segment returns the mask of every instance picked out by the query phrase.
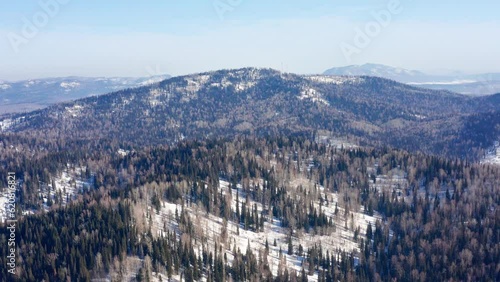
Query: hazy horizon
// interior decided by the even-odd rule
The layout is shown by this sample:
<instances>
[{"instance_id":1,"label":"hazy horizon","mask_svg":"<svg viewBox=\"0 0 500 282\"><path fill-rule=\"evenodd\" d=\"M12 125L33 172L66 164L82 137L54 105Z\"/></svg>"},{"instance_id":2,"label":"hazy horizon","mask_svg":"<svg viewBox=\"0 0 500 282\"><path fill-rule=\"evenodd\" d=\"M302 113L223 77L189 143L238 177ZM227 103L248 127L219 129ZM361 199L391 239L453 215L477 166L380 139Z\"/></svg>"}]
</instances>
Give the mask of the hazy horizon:
<instances>
[{"instance_id":1,"label":"hazy horizon","mask_svg":"<svg viewBox=\"0 0 500 282\"><path fill-rule=\"evenodd\" d=\"M10 80L0 77L0 82L6 82L13 83L27 80L46 79L69 78L73 77L86 78L100 78L98 77L107 78L142 78L168 75L172 77L188 75L221 70L230 70L250 67L255 68L270 68L275 70L303 75L323 74L327 69L316 72L305 73L288 71L283 68L264 67L254 66L240 66L242 67L230 68L223 68L202 70L193 72L174 74L165 72L161 73L146 74L141 76L130 76L108 75L82 75L72 74L52 76L45 76L42 74L41 76L29 77L18 79L14 79ZM354 66L361 66L367 64L385 65L385 66L404 69L414 71L421 71L426 74L439 76L440 75L446 76L447 75L478 75L492 73L500 73L500 71L484 72L467 72L459 70L443 69L423 71L418 69L412 69L399 66L392 66L378 63L366 62L367 63L349 65L335 66L328 68L340 68Z\"/></svg>"},{"instance_id":2,"label":"hazy horizon","mask_svg":"<svg viewBox=\"0 0 500 282\"><path fill-rule=\"evenodd\" d=\"M500 8L500 3L492 1L443 1L439 2L400 0L373 1L368 4L363 1L336 2L318 1L306 3L297 0L276 2L234 0L186 1L180 2L152 1L143 4L130 1L112 1L104 2L65 0L43 0L38 2L11 2L0 11L3 20L0 24L0 79L7 81L53 77L81 76L92 77L142 77L161 74L180 75L214 70L247 67L266 67L301 74L321 73L328 68L373 63L432 73L454 72L477 73L500 72L500 58L497 54L500 49L500 40L493 35L500 33L500 21L496 13Z\"/></svg>"}]
</instances>

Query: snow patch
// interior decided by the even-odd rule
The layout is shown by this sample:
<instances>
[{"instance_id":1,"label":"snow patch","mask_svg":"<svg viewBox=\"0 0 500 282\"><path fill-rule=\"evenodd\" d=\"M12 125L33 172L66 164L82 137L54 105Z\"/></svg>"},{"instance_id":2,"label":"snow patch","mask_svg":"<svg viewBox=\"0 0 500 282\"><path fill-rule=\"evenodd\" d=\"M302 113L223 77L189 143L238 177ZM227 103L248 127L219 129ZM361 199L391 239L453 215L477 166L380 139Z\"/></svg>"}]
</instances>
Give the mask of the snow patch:
<instances>
[{"instance_id":1,"label":"snow patch","mask_svg":"<svg viewBox=\"0 0 500 282\"><path fill-rule=\"evenodd\" d=\"M60 87L65 88L67 90L69 90L76 87L80 86L80 83L78 82L61 82L60 85Z\"/></svg>"},{"instance_id":2,"label":"snow patch","mask_svg":"<svg viewBox=\"0 0 500 282\"><path fill-rule=\"evenodd\" d=\"M455 80L451 81L447 81L425 82L410 82L406 84L415 85L455 85L468 84L475 83L478 81L474 80Z\"/></svg>"},{"instance_id":3,"label":"snow patch","mask_svg":"<svg viewBox=\"0 0 500 282\"><path fill-rule=\"evenodd\" d=\"M0 121L0 131L4 131L9 129L12 125L13 124L13 120L11 119L3 119L5 120Z\"/></svg>"},{"instance_id":4,"label":"snow patch","mask_svg":"<svg viewBox=\"0 0 500 282\"><path fill-rule=\"evenodd\" d=\"M71 167L68 165L66 169L57 175L53 177L51 183L40 183L40 189L38 193L41 199L43 199L43 210L47 212L50 208L50 205L58 203L60 206L64 206L75 199L78 194L91 187L93 182L93 176L85 180L83 176L86 169L85 167ZM0 222L3 222L6 217L6 204L8 201L8 190L4 188L0 193ZM36 213L36 210L26 210L21 213L24 215L31 215ZM22 182L17 182L18 187L22 185Z\"/></svg>"},{"instance_id":5,"label":"snow patch","mask_svg":"<svg viewBox=\"0 0 500 282\"><path fill-rule=\"evenodd\" d=\"M20 117L15 119L12 119L8 118L0 121L0 132L5 131L11 128L17 124L21 123L25 118L25 116Z\"/></svg>"},{"instance_id":6,"label":"snow patch","mask_svg":"<svg viewBox=\"0 0 500 282\"><path fill-rule=\"evenodd\" d=\"M148 101L150 105L154 107L155 106L162 104L159 98L161 96L165 94L166 94L166 90L165 90L158 88L153 88L155 89L151 89L149 93L149 97ZM168 99L168 96L167 97Z\"/></svg>"},{"instance_id":7,"label":"snow patch","mask_svg":"<svg viewBox=\"0 0 500 282\"><path fill-rule=\"evenodd\" d=\"M29 87L37 83L36 81L30 80L28 81L23 85L28 88Z\"/></svg>"},{"instance_id":8,"label":"snow patch","mask_svg":"<svg viewBox=\"0 0 500 282\"><path fill-rule=\"evenodd\" d=\"M130 152L129 150L125 150L120 148L117 152L120 156L124 157L128 155Z\"/></svg>"},{"instance_id":9,"label":"snow patch","mask_svg":"<svg viewBox=\"0 0 500 282\"><path fill-rule=\"evenodd\" d=\"M317 75L315 76L307 76L306 78L312 81L317 82L331 84L336 84L338 85L348 83L359 83L363 82L363 78L359 77L351 76L329 76Z\"/></svg>"},{"instance_id":10,"label":"snow patch","mask_svg":"<svg viewBox=\"0 0 500 282\"><path fill-rule=\"evenodd\" d=\"M412 115L412 116L420 120L423 120L427 118L427 116L415 114Z\"/></svg>"},{"instance_id":11,"label":"snow patch","mask_svg":"<svg viewBox=\"0 0 500 282\"><path fill-rule=\"evenodd\" d=\"M312 101L316 103L321 103L325 105L329 105L328 101L326 101L318 91L312 88L302 89L300 96L297 97L301 100L307 99Z\"/></svg>"},{"instance_id":12,"label":"snow patch","mask_svg":"<svg viewBox=\"0 0 500 282\"><path fill-rule=\"evenodd\" d=\"M485 164L489 164L500 165L500 142L496 141L494 144L494 146L487 151L485 155L485 156L481 162L481 163Z\"/></svg>"},{"instance_id":13,"label":"snow patch","mask_svg":"<svg viewBox=\"0 0 500 282\"><path fill-rule=\"evenodd\" d=\"M249 81L245 82L241 82L237 84L236 85L236 91L240 92L253 87L257 84L256 83L255 81Z\"/></svg>"},{"instance_id":14,"label":"snow patch","mask_svg":"<svg viewBox=\"0 0 500 282\"><path fill-rule=\"evenodd\" d=\"M5 90L10 88L12 87L8 84L0 84L0 89Z\"/></svg>"},{"instance_id":15,"label":"snow patch","mask_svg":"<svg viewBox=\"0 0 500 282\"><path fill-rule=\"evenodd\" d=\"M72 117L78 117L80 115L84 108L83 106L75 104L74 106L70 107L65 107L66 113L68 115Z\"/></svg>"},{"instance_id":16,"label":"snow patch","mask_svg":"<svg viewBox=\"0 0 500 282\"><path fill-rule=\"evenodd\" d=\"M87 180L83 176L86 169L85 167L70 167L68 164L66 169L52 178L52 182L45 185L42 184L39 194L43 199L45 210L49 210L49 199L54 205L56 202L56 197L58 197L59 203L60 205L64 206L76 198L78 194L80 194L91 187L93 181L92 176Z\"/></svg>"}]
</instances>

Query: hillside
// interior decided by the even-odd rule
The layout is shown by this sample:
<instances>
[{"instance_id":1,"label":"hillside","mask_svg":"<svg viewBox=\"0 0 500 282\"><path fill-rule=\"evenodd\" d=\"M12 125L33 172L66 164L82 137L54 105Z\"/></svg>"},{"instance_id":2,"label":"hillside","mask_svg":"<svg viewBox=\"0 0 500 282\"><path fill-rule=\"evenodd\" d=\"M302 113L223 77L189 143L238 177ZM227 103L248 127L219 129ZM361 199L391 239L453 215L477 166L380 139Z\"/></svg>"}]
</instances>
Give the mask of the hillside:
<instances>
[{"instance_id":1,"label":"hillside","mask_svg":"<svg viewBox=\"0 0 500 282\"><path fill-rule=\"evenodd\" d=\"M476 280L495 281L499 276L497 259L499 255L497 230L500 188L498 167L445 159L387 149L344 148L312 142L306 138L286 137L260 139L242 138L182 142L173 147L157 147L130 151L105 142L88 147L77 142L55 145L41 141L7 138L1 138L0 182L14 166L19 188L18 202L19 260L23 261L13 281L73 281L99 279L110 281L243 281L301 281ZM0 270L5 271L7 258L4 252L0 259ZM1 194L0 201L5 203L7 195Z\"/></svg>"},{"instance_id":2,"label":"hillside","mask_svg":"<svg viewBox=\"0 0 500 282\"><path fill-rule=\"evenodd\" d=\"M212 136L233 136L238 134L261 135L270 135L282 133L323 134L350 139L354 142L364 145L387 145L412 150L444 155L476 158L479 149L491 146L494 141L491 137L497 134L498 114L491 114L500 107L498 96L474 98L448 92L416 88L389 80L373 77L333 76L304 76L279 72L274 70L246 68L237 70L224 70L171 78L155 84L61 104L26 114L11 115L0 121L1 131L40 136L51 141L63 137L67 139L90 140L97 138L112 139L134 145L172 144L185 138L191 139ZM467 123L482 123L484 114L494 116L481 128L467 128ZM482 131L475 134L469 134L469 129ZM478 135L487 136L479 140Z\"/></svg>"}]
</instances>

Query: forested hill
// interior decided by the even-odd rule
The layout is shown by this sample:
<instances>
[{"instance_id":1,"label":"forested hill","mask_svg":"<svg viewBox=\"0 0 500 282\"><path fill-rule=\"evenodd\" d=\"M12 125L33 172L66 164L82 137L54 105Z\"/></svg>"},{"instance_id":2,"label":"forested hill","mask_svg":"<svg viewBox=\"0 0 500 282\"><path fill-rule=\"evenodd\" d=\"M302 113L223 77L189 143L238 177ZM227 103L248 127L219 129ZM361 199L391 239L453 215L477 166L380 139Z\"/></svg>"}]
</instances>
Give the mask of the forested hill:
<instances>
[{"instance_id":1,"label":"forested hill","mask_svg":"<svg viewBox=\"0 0 500 282\"><path fill-rule=\"evenodd\" d=\"M496 167L387 149L340 148L316 143L302 137L283 137L259 139L238 137L230 140L184 141L171 148L161 146L133 151L121 151L112 144L104 145L97 151L69 141L61 149L55 144L49 153L31 140L2 138L0 143L3 162L0 166L0 179L13 169L19 181L17 207L18 218L16 238L18 255L16 276L0 275L0 281L153 281L308 281L499 281L500 168ZM6 274L7 248L0 247L0 272ZM1 227L0 242L5 247L8 229Z\"/></svg>"},{"instance_id":2,"label":"forested hill","mask_svg":"<svg viewBox=\"0 0 500 282\"><path fill-rule=\"evenodd\" d=\"M499 128L498 110L500 106L499 95L473 98L448 92L416 88L389 80L373 77L297 75L266 69L245 68L236 70L224 70L172 78L150 86L124 90L109 94L57 105L27 114L5 117L0 123L2 131L39 136L48 140L63 138L70 140L93 140L97 138L107 138L138 145L172 144L185 138L191 139L217 136L290 134L307 132L313 134L320 132L327 135L346 137L365 145L385 145L447 156L478 158L480 150L492 145L498 136Z\"/></svg>"}]
</instances>

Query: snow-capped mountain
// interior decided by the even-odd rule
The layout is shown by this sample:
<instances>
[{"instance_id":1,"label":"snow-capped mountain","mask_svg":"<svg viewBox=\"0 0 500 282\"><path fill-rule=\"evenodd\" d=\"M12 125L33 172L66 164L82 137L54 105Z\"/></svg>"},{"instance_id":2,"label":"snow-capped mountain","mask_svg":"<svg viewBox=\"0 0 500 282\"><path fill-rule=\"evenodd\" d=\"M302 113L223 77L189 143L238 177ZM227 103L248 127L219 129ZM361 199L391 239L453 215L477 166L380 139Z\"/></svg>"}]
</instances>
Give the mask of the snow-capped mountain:
<instances>
[{"instance_id":1,"label":"snow-capped mountain","mask_svg":"<svg viewBox=\"0 0 500 282\"><path fill-rule=\"evenodd\" d=\"M42 108L55 103L73 100L90 96L103 94L123 89L148 85L165 79L171 76L167 75L138 78L116 77L112 78L100 77L70 77L54 78L36 79L13 82L0 81L0 114L16 112L28 111Z\"/></svg>"},{"instance_id":2,"label":"snow-capped mountain","mask_svg":"<svg viewBox=\"0 0 500 282\"><path fill-rule=\"evenodd\" d=\"M337 67L329 69L324 72L325 75L355 75L360 76L364 75L381 77L391 79L400 82L431 89L446 90L468 95L477 96L494 94L500 92L500 73L470 74L465 74L458 72L454 72L441 75L435 75L429 74L416 70L411 70L378 64L366 64L362 65L353 65L342 67Z\"/></svg>"}]
</instances>

